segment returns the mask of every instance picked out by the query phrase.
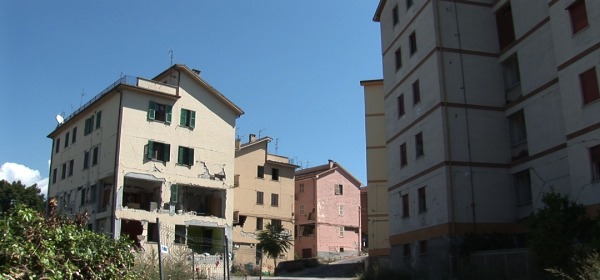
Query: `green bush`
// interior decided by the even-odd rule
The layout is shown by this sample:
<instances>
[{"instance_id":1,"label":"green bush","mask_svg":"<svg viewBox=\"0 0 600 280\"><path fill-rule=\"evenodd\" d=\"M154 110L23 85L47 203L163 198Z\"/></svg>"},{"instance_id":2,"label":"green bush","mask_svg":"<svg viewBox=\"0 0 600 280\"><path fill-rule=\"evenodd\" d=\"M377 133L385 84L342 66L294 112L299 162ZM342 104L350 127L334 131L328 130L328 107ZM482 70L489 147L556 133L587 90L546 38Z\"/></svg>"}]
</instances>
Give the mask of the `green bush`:
<instances>
[{"instance_id":1,"label":"green bush","mask_svg":"<svg viewBox=\"0 0 600 280\"><path fill-rule=\"evenodd\" d=\"M123 240L114 240L104 235L95 233L86 229L87 218L86 214L78 215L75 220L58 217L53 210L53 201L51 205L51 211L48 219L44 218L39 212L21 205L17 206L4 214L0 222L0 231L2 235L0 239L0 277L10 279L138 279L131 269L134 263L134 256L130 251L131 245L129 241Z\"/></svg>"}]
</instances>

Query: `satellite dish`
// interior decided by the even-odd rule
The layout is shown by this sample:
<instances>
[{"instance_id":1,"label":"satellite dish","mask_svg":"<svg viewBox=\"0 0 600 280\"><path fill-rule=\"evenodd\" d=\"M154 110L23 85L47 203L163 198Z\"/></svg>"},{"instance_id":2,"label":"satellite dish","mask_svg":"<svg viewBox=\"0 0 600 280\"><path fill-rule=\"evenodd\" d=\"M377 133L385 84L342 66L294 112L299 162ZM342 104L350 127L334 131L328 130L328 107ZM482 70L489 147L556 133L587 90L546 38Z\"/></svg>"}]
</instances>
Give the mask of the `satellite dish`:
<instances>
[{"instance_id":1,"label":"satellite dish","mask_svg":"<svg viewBox=\"0 0 600 280\"><path fill-rule=\"evenodd\" d=\"M62 124L64 121L64 117L63 119L62 115L58 114L57 116L56 114L56 121L59 123L57 124Z\"/></svg>"}]
</instances>

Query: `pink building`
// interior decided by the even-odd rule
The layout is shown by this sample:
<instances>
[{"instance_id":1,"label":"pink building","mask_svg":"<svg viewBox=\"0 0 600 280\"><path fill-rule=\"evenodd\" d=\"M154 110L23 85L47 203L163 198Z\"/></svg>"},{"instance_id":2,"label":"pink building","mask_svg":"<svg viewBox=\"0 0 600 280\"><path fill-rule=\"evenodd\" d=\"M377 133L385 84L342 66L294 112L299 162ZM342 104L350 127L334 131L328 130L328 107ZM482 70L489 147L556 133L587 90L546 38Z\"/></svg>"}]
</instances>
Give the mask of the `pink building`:
<instances>
[{"instance_id":1,"label":"pink building","mask_svg":"<svg viewBox=\"0 0 600 280\"><path fill-rule=\"evenodd\" d=\"M361 209L360 188L363 184L337 163L330 159L328 164L296 171L295 186L295 218L296 226L294 247L297 256L304 258L314 257L328 259L335 259L359 254L361 249Z\"/></svg>"}]
</instances>

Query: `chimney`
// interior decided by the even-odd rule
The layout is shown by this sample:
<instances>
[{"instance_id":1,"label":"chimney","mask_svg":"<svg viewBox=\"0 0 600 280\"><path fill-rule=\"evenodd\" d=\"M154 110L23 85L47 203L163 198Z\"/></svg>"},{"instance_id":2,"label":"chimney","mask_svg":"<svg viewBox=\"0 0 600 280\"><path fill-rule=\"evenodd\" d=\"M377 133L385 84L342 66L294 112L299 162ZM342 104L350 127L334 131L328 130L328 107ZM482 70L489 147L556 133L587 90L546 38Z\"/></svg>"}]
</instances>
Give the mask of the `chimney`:
<instances>
[{"instance_id":1,"label":"chimney","mask_svg":"<svg viewBox=\"0 0 600 280\"><path fill-rule=\"evenodd\" d=\"M256 139L256 135L254 134L249 134L249 141L250 143L255 141Z\"/></svg>"},{"instance_id":2,"label":"chimney","mask_svg":"<svg viewBox=\"0 0 600 280\"><path fill-rule=\"evenodd\" d=\"M333 167L335 163L333 160L330 159L328 160L329 164L329 168L333 168Z\"/></svg>"},{"instance_id":3,"label":"chimney","mask_svg":"<svg viewBox=\"0 0 600 280\"><path fill-rule=\"evenodd\" d=\"M241 145L241 139L239 138L237 138L235 142L235 149L238 150L240 149Z\"/></svg>"},{"instance_id":4,"label":"chimney","mask_svg":"<svg viewBox=\"0 0 600 280\"><path fill-rule=\"evenodd\" d=\"M192 69L192 70L196 75L200 76L201 71L197 69Z\"/></svg>"}]
</instances>

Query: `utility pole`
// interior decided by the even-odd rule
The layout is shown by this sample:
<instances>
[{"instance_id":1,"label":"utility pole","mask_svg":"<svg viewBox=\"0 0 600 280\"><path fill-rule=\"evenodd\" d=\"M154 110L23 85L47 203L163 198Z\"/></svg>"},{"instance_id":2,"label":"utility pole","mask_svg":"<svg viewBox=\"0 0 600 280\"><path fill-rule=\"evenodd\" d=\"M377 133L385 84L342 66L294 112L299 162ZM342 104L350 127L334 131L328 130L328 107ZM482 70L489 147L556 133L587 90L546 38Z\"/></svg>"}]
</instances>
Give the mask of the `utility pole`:
<instances>
[{"instance_id":1,"label":"utility pole","mask_svg":"<svg viewBox=\"0 0 600 280\"><path fill-rule=\"evenodd\" d=\"M163 280L163 276L162 257L161 239L160 236L160 222L158 217L157 216L156 221L158 232L158 249L159 267L159 274L160 280Z\"/></svg>"}]
</instances>

